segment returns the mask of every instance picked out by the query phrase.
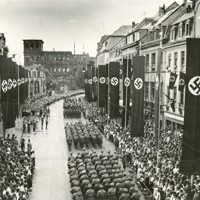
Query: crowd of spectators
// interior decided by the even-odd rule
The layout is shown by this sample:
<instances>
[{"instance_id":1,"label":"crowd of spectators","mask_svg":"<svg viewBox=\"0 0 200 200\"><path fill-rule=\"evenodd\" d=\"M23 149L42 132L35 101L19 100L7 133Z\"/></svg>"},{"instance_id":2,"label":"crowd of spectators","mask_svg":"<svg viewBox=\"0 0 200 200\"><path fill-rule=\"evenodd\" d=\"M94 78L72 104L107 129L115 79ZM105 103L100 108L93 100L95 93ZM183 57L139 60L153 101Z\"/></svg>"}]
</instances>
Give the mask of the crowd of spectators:
<instances>
[{"instance_id":1,"label":"crowd of spectators","mask_svg":"<svg viewBox=\"0 0 200 200\"><path fill-rule=\"evenodd\" d=\"M22 140L20 145L15 135L11 135L13 136L11 138L9 135L4 139L5 138L0 138L0 200L26 200L30 197L29 196L32 186L32 179L33 177L35 164L34 151L32 151L32 146L29 139L26 145L25 139Z\"/></svg>"},{"instance_id":2,"label":"crowd of spectators","mask_svg":"<svg viewBox=\"0 0 200 200\"><path fill-rule=\"evenodd\" d=\"M152 193L155 200L200 200L200 176L198 175L190 176L185 175L181 173L179 168L180 166L182 139L182 134L180 130L172 131L168 129L161 131L161 132L158 144L154 132L153 124L151 120L145 121L145 130L144 137L138 138L131 137L130 131L122 128L119 122L114 120L106 121L101 119L106 119L106 115L102 115L100 111L97 112L97 107L93 105L89 106L89 118L96 121L98 126L104 128L104 134L109 140L115 144L116 150L122 154L123 162L124 167L130 167L137 178L138 182Z\"/></svg>"},{"instance_id":3,"label":"crowd of spectators","mask_svg":"<svg viewBox=\"0 0 200 200\"><path fill-rule=\"evenodd\" d=\"M49 106L48 107L47 105L42 108L36 111L33 111L27 115L23 117L23 133L28 133L35 132L39 130L47 129L48 127L49 117L50 113Z\"/></svg>"}]
</instances>

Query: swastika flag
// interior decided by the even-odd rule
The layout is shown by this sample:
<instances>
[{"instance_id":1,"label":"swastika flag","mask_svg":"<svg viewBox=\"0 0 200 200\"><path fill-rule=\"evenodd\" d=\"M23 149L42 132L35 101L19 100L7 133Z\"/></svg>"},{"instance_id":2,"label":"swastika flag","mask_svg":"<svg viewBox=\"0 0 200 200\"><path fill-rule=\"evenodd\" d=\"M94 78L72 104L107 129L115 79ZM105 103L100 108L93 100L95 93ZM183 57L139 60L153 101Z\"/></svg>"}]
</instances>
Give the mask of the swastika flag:
<instances>
[{"instance_id":1,"label":"swastika flag","mask_svg":"<svg viewBox=\"0 0 200 200\"><path fill-rule=\"evenodd\" d=\"M173 89L177 78L177 74L173 72L170 73L169 85L169 89Z\"/></svg>"},{"instance_id":2,"label":"swastika flag","mask_svg":"<svg viewBox=\"0 0 200 200\"><path fill-rule=\"evenodd\" d=\"M185 73L184 72L180 72L179 79L179 91L183 92L182 91L184 90L185 84Z\"/></svg>"},{"instance_id":3,"label":"swastika flag","mask_svg":"<svg viewBox=\"0 0 200 200\"><path fill-rule=\"evenodd\" d=\"M180 167L183 173L191 175L200 172L200 119L200 66L200 58L199 54L200 50L200 39L188 38L186 42L187 50L187 58L185 84L185 104L184 127L183 136L182 151L182 155Z\"/></svg>"},{"instance_id":4,"label":"swastika flag","mask_svg":"<svg viewBox=\"0 0 200 200\"><path fill-rule=\"evenodd\" d=\"M106 83L107 75L107 69L106 65L99 65L98 68L98 81L99 79L98 84L98 103L99 107L103 107L106 108L107 106L107 87Z\"/></svg>"},{"instance_id":5,"label":"swastika flag","mask_svg":"<svg viewBox=\"0 0 200 200\"><path fill-rule=\"evenodd\" d=\"M139 137L144 136L144 56L137 56L133 58L133 73L132 92L132 104L131 125L131 129L130 129L132 137Z\"/></svg>"},{"instance_id":6,"label":"swastika flag","mask_svg":"<svg viewBox=\"0 0 200 200\"><path fill-rule=\"evenodd\" d=\"M119 74L120 66L119 62L110 62L109 65L109 71L108 69L109 77L109 83L110 93L109 91L110 99L109 105L110 113L110 118L117 118L119 115Z\"/></svg>"}]
</instances>

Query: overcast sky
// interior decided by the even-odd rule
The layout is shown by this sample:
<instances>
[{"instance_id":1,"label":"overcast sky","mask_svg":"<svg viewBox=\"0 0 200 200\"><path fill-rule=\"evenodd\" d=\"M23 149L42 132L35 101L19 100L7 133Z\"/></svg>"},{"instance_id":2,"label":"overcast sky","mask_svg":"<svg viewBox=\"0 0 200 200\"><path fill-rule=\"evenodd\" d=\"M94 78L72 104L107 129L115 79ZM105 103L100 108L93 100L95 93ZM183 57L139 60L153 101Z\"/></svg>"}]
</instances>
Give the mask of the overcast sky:
<instances>
[{"instance_id":1,"label":"overcast sky","mask_svg":"<svg viewBox=\"0 0 200 200\"><path fill-rule=\"evenodd\" d=\"M10 55L15 53L22 56L23 39L40 39L44 40L44 49L47 50L53 50L52 49L64 51L73 51L73 44L76 43L76 53L88 52L92 56L96 56L96 51L97 43L103 34L110 34L122 25L130 25L132 21L139 22L142 18L155 15L158 11L158 7L164 3L168 5L174 1L172 0L0 0L0 31L6 34L7 44L10 50ZM177 3L182 3L184 0L178 0Z\"/></svg>"}]
</instances>

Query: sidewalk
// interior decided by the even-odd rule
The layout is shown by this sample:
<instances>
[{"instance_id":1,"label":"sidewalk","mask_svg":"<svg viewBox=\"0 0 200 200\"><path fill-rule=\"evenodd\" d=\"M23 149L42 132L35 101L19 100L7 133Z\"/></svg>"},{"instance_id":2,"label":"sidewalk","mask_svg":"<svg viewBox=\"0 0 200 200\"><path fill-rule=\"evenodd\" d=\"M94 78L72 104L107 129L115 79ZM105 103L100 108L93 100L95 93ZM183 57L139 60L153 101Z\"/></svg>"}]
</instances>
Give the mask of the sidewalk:
<instances>
[{"instance_id":1,"label":"sidewalk","mask_svg":"<svg viewBox=\"0 0 200 200\"><path fill-rule=\"evenodd\" d=\"M14 134L17 138L17 139L19 143L23 135L22 130L23 122L23 118L19 119L17 119L16 118L15 127L7 129L6 128L5 136L6 138L9 133L10 137Z\"/></svg>"}]
</instances>

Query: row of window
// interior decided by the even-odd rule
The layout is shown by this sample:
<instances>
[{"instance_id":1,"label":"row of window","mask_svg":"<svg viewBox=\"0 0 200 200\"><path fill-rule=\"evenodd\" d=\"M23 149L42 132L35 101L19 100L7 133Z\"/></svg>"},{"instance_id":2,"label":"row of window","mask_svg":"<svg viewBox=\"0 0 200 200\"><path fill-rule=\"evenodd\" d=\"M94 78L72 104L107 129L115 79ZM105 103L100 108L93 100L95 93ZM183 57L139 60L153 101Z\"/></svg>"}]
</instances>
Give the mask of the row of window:
<instances>
[{"instance_id":1,"label":"row of window","mask_svg":"<svg viewBox=\"0 0 200 200\"><path fill-rule=\"evenodd\" d=\"M176 40L183 37L188 36L190 36L192 32L193 28L193 24L194 24L193 18L191 18L189 19L184 21L178 24L175 24L172 28L170 32L170 40Z\"/></svg>"},{"instance_id":2,"label":"row of window","mask_svg":"<svg viewBox=\"0 0 200 200\"><path fill-rule=\"evenodd\" d=\"M126 44L130 44L134 42L139 40L140 38L140 33L138 32L134 32L136 33L133 33L127 36L126 39Z\"/></svg>"},{"instance_id":3,"label":"row of window","mask_svg":"<svg viewBox=\"0 0 200 200\"><path fill-rule=\"evenodd\" d=\"M185 56L185 51L182 51L178 52L168 53L167 62L167 69L170 70L175 70L175 71L177 70L179 65L180 65L180 68L182 71L185 66L186 58L185 60L186 54ZM172 59L173 57L173 61Z\"/></svg>"},{"instance_id":4,"label":"row of window","mask_svg":"<svg viewBox=\"0 0 200 200\"><path fill-rule=\"evenodd\" d=\"M42 47L40 42L34 42L32 43L25 43L24 45L25 49L41 49Z\"/></svg>"},{"instance_id":5,"label":"row of window","mask_svg":"<svg viewBox=\"0 0 200 200\"><path fill-rule=\"evenodd\" d=\"M152 53L150 54L146 54L145 57L145 65L146 71L149 71L150 69L149 68L151 67L151 71L155 71L156 67L156 53Z\"/></svg>"},{"instance_id":6,"label":"row of window","mask_svg":"<svg viewBox=\"0 0 200 200\"><path fill-rule=\"evenodd\" d=\"M67 72L68 73L69 72L69 68L50 68L50 72L65 72L63 73Z\"/></svg>"},{"instance_id":7,"label":"row of window","mask_svg":"<svg viewBox=\"0 0 200 200\"><path fill-rule=\"evenodd\" d=\"M181 51L179 52L168 53L167 56L167 66L166 64L167 70L171 70L174 71L178 70L178 66L180 66L180 70L182 71L184 69L186 60L186 55L185 51ZM150 54L146 54L145 57L145 65L146 71L150 71L148 70L155 71L156 69L156 53L152 53ZM163 63L163 54L161 54L161 63ZM150 68L151 66L151 70Z\"/></svg>"},{"instance_id":8,"label":"row of window","mask_svg":"<svg viewBox=\"0 0 200 200\"><path fill-rule=\"evenodd\" d=\"M167 103L170 103L170 99L174 99L176 104L177 100L176 102L177 99L177 91L178 91L177 87L173 87L175 88L172 90L169 89L169 85L167 89L167 94L169 98L167 98ZM180 95L179 102L179 104L183 105L184 103L184 91L179 91Z\"/></svg>"},{"instance_id":9,"label":"row of window","mask_svg":"<svg viewBox=\"0 0 200 200\"><path fill-rule=\"evenodd\" d=\"M170 102L170 99L174 99L176 104L177 100L178 95L177 97L178 91L179 93L179 102L177 102L181 105L185 104L184 103L184 91L180 91L178 90L177 86L176 88L175 86L173 90L168 89L170 88L168 86L167 91L167 96L170 98L167 98L167 104L171 103ZM150 101L154 102L155 100L155 84L156 83L152 82L151 83L145 82L144 89L144 96L146 100L149 100L149 96L150 97ZM161 92L163 88L163 87L161 84Z\"/></svg>"}]
</instances>

